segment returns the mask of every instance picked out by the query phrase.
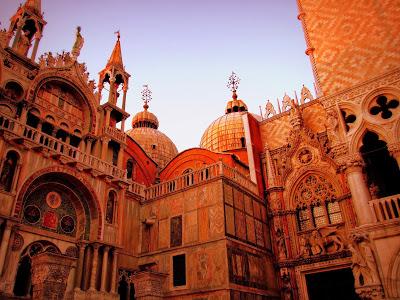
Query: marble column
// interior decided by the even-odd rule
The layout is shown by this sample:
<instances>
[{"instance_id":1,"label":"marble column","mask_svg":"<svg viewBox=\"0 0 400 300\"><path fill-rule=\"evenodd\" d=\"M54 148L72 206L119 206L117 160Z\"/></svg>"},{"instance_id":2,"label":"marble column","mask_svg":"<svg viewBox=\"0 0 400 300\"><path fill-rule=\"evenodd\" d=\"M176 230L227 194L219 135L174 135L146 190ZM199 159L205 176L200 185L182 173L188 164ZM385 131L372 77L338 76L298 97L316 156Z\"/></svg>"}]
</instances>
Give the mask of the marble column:
<instances>
[{"instance_id":1,"label":"marble column","mask_svg":"<svg viewBox=\"0 0 400 300\"><path fill-rule=\"evenodd\" d=\"M82 278L82 274L84 262L84 257L86 245L82 243L77 245L79 248L79 256L76 270L75 277L75 288L76 290L80 290L81 288Z\"/></svg>"},{"instance_id":2,"label":"marble column","mask_svg":"<svg viewBox=\"0 0 400 300\"><path fill-rule=\"evenodd\" d=\"M111 293L116 293L116 287L117 271L117 267L118 253L117 249L114 249L112 263L112 267L111 284Z\"/></svg>"},{"instance_id":3,"label":"marble column","mask_svg":"<svg viewBox=\"0 0 400 300\"><path fill-rule=\"evenodd\" d=\"M110 126L110 120L111 110L110 108L106 108L106 114L105 119L104 128L106 128Z\"/></svg>"},{"instance_id":4,"label":"marble column","mask_svg":"<svg viewBox=\"0 0 400 300\"><path fill-rule=\"evenodd\" d=\"M97 273L98 257L99 245L97 244L92 244L94 253L92 264L92 268L90 280L90 286L89 290L94 291L92 290L96 290L96 278Z\"/></svg>"},{"instance_id":5,"label":"marble column","mask_svg":"<svg viewBox=\"0 0 400 300\"><path fill-rule=\"evenodd\" d=\"M38 49L39 43L42 37L41 33L38 32L35 36L34 48L33 48L31 56L31 60L34 61L36 57Z\"/></svg>"},{"instance_id":6,"label":"marble column","mask_svg":"<svg viewBox=\"0 0 400 300\"><path fill-rule=\"evenodd\" d=\"M7 221L5 228L2 239L0 249L0 275L2 275L5 259L6 256L9 243L11 234L11 224L8 222Z\"/></svg>"},{"instance_id":7,"label":"marble column","mask_svg":"<svg viewBox=\"0 0 400 300\"><path fill-rule=\"evenodd\" d=\"M109 145L110 140L109 138L103 137L102 141L101 158L101 159L105 161L107 157L108 143Z\"/></svg>"},{"instance_id":8,"label":"marble column","mask_svg":"<svg viewBox=\"0 0 400 300\"><path fill-rule=\"evenodd\" d=\"M86 154L91 155L91 152L93 140L92 138L87 138L86 145Z\"/></svg>"},{"instance_id":9,"label":"marble column","mask_svg":"<svg viewBox=\"0 0 400 300\"><path fill-rule=\"evenodd\" d=\"M131 282L129 278L127 278L127 287L126 300L130 300L131 286Z\"/></svg>"},{"instance_id":10,"label":"marble column","mask_svg":"<svg viewBox=\"0 0 400 300\"><path fill-rule=\"evenodd\" d=\"M345 172L350 190L351 191L352 199L356 214L360 225L368 224L373 222L374 218L372 214L372 210L369 203L371 199L370 193L366 183L364 177L362 170L362 160L355 160L346 164Z\"/></svg>"},{"instance_id":11,"label":"marble column","mask_svg":"<svg viewBox=\"0 0 400 300\"><path fill-rule=\"evenodd\" d=\"M101 289L99 289L103 292L105 292L106 288L107 270L108 266L108 260L109 246L104 246L103 253L102 271L101 278Z\"/></svg>"}]
</instances>

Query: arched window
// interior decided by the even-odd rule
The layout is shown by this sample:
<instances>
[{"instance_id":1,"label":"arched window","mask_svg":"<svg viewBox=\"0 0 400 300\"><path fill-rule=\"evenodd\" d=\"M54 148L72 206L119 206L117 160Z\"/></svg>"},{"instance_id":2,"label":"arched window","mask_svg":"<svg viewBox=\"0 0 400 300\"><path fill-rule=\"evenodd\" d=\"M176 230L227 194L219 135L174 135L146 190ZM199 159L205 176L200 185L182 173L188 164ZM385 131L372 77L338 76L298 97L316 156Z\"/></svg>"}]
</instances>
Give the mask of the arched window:
<instances>
[{"instance_id":1,"label":"arched window","mask_svg":"<svg viewBox=\"0 0 400 300\"><path fill-rule=\"evenodd\" d=\"M193 185L194 181L194 177L193 170L189 168L190 169L186 169L183 173L184 177L184 185L187 186Z\"/></svg>"},{"instance_id":2,"label":"arched window","mask_svg":"<svg viewBox=\"0 0 400 300\"><path fill-rule=\"evenodd\" d=\"M297 206L297 218L299 230L302 231L326 226L330 224L335 224L343 222L339 203L336 201L336 192L332 184L327 181L324 177L312 174L304 178L301 183L297 186L294 198Z\"/></svg>"},{"instance_id":3,"label":"arched window","mask_svg":"<svg viewBox=\"0 0 400 300\"><path fill-rule=\"evenodd\" d=\"M132 179L133 181L134 177L134 168L135 164L133 160L134 159L128 159L126 164L127 176L128 179Z\"/></svg>"},{"instance_id":4,"label":"arched window","mask_svg":"<svg viewBox=\"0 0 400 300\"><path fill-rule=\"evenodd\" d=\"M107 205L106 210L106 222L110 224L112 224L114 223L116 204L116 195L114 191L110 191L108 195Z\"/></svg>"},{"instance_id":5,"label":"arched window","mask_svg":"<svg viewBox=\"0 0 400 300\"><path fill-rule=\"evenodd\" d=\"M12 185L15 175L15 173L19 158L19 156L16 152L12 151L8 152L4 160L2 165L2 169L0 175L0 189L7 191L11 191Z\"/></svg>"}]
</instances>

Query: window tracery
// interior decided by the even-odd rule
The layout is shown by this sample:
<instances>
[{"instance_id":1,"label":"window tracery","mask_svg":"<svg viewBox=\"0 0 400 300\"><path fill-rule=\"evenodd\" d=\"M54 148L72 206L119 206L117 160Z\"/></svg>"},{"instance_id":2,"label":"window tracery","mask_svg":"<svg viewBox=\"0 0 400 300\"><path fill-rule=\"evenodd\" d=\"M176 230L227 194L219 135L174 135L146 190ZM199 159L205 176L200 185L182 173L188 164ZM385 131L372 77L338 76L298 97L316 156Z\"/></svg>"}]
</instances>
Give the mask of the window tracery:
<instances>
[{"instance_id":1,"label":"window tracery","mask_svg":"<svg viewBox=\"0 0 400 300\"><path fill-rule=\"evenodd\" d=\"M323 176L313 174L306 177L298 186L297 191L294 197L297 209L297 219L300 232L301 231L322 227L332 224L342 223L342 217L339 203L335 201L337 193L332 184L326 180Z\"/></svg>"}]
</instances>

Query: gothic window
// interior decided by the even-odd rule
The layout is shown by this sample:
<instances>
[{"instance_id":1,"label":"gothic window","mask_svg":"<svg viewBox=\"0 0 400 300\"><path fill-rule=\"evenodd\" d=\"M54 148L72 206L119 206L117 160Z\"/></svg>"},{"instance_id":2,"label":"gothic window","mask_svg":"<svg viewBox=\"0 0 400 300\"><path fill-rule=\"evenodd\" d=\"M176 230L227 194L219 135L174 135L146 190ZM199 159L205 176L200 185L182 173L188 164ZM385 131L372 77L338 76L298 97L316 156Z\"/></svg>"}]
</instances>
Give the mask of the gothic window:
<instances>
[{"instance_id":1,"label":"gothic window","mask_svg":"<svg viewBox=\"0 0 400 300\"><path fill-rule=\"evenodd\" d=\"M106 210L106 222L109 224L113 224L114 222L114 218L116 202L116 197L115 192L111 191L110 191L108 195L108 198Z\"/></svg>"},{"instance_id":2,"label":"gothic window","mask_svg":"<svg viewBox=\"0 0 400 300\"><path fill-rule=\"evenodd\" d=\"M336 192L332 184L327 181L324 177L312 174L305 178L298 186L294 197L297 207L297 217L299 230L303 231L326 226L330 224L334 224L342 222L342 216L339 203L335 201L336 197Z\"/></svg>"},{"instance_id":3,"label":"gothic window","mask_svg":"<svg viewBox=\"0 0 400 300\"><path fill-rule=\"evenodd\" d=\"M2 169L0 175L0 190L11 191L12 185L14 179L15 173L19 158L19 156L16 152L12 151L11 151L9 152L8 152L4 160L2 165Z\"/></svg>"},{"instance_id":4,"label":"gothic window","mask_svg":"<svg viewBox=\"0 0 400 300\"><path fill-rule=\"evenodd\" d=\"M305 209L298 209L297 213L299 226L301 231L307 230L313 228L312 223L310 215L310 212L308 208L303 208Z\"/></svg>"},{"instance_id":5,"label":"gothic window","mask_svg":"<svg viewBox=\"0 0 400 300\"><path fill-rule=\"evenodd\" d=\"M186 285L186 263L185 254L183 254L179 255L173 256L173 285L176 286L182 286Z\"/></svg>"},{"instance_id":6,"label":"gothic window","mask_svg":"<svg viewBox=\"0 0 400 300\"><path fill-rule=\"evenodd\" d=\"M171 218L170 223L170 246L172 247L181 246L182 244L182 215Z\"/></svg>"},{"instance_id":7,"label":"gothic window","mask_svg":"<svg viewBox=\"0 0 400 300\"><path fill-rule=\"evenodd\" d=\"M329 218L329 222L332 224L340 223L343 221L340 209L339 203L337 202L329 202L327 205L328 214Z\"/></svg>"}]
</instances>

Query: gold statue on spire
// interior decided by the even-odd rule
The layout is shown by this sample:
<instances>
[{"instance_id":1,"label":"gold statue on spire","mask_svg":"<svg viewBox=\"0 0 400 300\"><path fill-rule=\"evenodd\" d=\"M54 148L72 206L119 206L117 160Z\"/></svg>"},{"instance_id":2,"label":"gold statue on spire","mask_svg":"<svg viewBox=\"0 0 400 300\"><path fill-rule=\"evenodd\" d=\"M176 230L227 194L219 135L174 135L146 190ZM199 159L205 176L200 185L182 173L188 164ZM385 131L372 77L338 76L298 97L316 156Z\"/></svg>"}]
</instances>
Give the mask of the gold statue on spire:
<instances>
[{"instance_id":1,"label":"gold statue on spire","mask_svg":"<svg viewBox=\"0 0 400 300\"><path fill-rule=\"evenodd\" d=\"M81 34L81 28L79 25L76 30L76 38L71 52L73 56L74 59L76 60L80 54L80 52L82 48L84 43L84 39Z\"/></svg>"}]
</instances>

